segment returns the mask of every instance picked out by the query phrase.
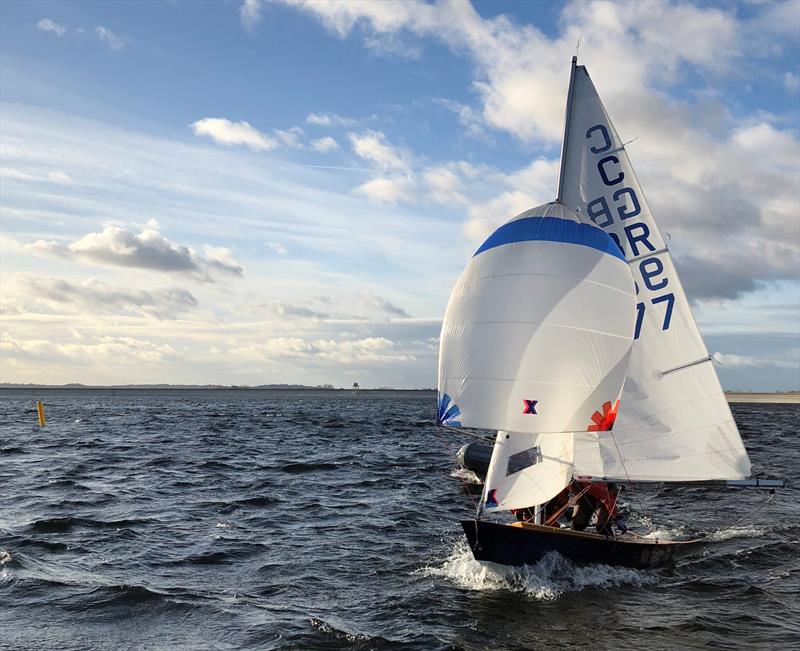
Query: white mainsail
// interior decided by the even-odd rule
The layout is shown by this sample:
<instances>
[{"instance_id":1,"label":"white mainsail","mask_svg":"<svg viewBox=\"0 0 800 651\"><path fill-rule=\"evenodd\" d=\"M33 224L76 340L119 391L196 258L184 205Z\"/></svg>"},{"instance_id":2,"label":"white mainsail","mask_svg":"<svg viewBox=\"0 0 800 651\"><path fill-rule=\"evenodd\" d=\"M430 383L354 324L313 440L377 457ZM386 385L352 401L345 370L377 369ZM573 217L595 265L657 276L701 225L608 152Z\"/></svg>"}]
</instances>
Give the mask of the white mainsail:
<instances>
[{"instance_id":1,"label":"white mainsail","mask_svg":"<svg viewBox=\"0 0 800 651\"><path fill-rule=\"evenodd\" d=\"M750 475L750 462L670 256L634 172L624 146L612 124L584 66L577 66L573 60L558 197L568 206L579 211L582 220L602 228L614 238L625 253L637 285L635 341L613 434L601 431L579 435L575 442L575 474L618 480L685 481L744 478Z\"/></svg>"},{"instance_id":2,"label":"white mainsail","mask_svg":"<svg viewBox=\"0 0 800 651\"><path fill-rule=\"evenodd\" d=\"M440 342L438 423L445 425L502 430L489 470L484 497L486 508L508 509L539 503L557 494L572 476L572 432L583 432L598 419L604 405L616 406L628 367L635 319L635 290L631 272L618 247L608 235L594 225L581 223L575 213L556 202L524 212L497 229L476 252L454 287L444 317ZM554 438L543 443L540 435Z\"/></svg>"}]
</instances>

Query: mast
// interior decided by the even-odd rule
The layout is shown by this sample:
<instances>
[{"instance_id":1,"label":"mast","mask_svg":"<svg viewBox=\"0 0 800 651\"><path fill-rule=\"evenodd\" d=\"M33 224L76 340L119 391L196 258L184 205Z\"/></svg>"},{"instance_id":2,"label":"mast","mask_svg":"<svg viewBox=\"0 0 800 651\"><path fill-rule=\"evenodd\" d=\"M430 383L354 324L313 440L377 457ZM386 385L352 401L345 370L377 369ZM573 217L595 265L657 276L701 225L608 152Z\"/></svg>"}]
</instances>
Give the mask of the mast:
<instances>
[{"instance_id":1,"label":"mast","mask_svg":"<svg viewBox=\"0 0 800 651\"><path fill-rule=\"evenodd\" d=\"M561 150L560 167L557 196L556 201L563 202L563 189L566 170L566 160L568 141L569 128L572 110L574 81L577 64L577 56L573 56L572 58L570 75L566 106L564 133Z\"/></svg>"}]
</instances>

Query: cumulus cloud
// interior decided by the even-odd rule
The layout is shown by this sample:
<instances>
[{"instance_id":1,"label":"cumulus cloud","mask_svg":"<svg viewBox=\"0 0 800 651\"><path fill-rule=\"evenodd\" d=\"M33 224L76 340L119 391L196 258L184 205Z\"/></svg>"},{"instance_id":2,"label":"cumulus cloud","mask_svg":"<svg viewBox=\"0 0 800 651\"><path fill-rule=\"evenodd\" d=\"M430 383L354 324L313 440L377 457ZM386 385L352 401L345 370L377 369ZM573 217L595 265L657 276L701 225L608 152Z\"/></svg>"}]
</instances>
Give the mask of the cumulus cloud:
<instances>
[{"instance_id":1,"label":"cumulus cloud","mask_svg":"<svg viewBox=\"0 0 800 651\"><path fill-rule=\"evenodd\" d=\"M24 363L43 362L50 364L82 367L113 364L117 366L130 363L141 364L159 364L178 359L176 352L169 344L158 345L145 340L129 337L114 337L110 336L92 337L87 341L79 343L63 343L39 339L20 339L5 335L0 342L0 350L3 358L10 362L20 361Z\"/></svg>"},{"instance_id":2,"label":"cumulus cloud","mask_svg":"<svg viewBox=\"0 0 800 651\"><path fill-rule=\"evenodd\" d=\"M327 136L311 141L310 146L312 150L325 153L337 150L340 147L337 141L333 138L329 136Z\"/></svg>"},{"instance_id":3,"label":"cumulus cloud","mask_svg":"<svg viewBox=\"0 0 800 651\"><path fill-rule=\"evenodd\" d=\"M404 318L410 318L410 315L402 308L381 297L373 292L369 292L364 295L362 300L368 309L377 311L391 317Z\"/></svg>"},{"instance_id":4,"label":"cumulus cloud","mask_svg":"<svg viewBox=\"0 0 800 651\"><path fill-rule=\"evenodd\" d=\"M240 18L242 25L246 30L251 31L259 24L262 18L262 0L244 0L240 6L239 10L240 14Z\"/></svg>"},{"instance_id":5,"label":"cumulus cloud","mask_svg":"<svg viewBox=\"0 0 800 651\"><path fill-rule=\"evenodd\" d=\"M413 201L415 184L413 178L409 176L395 176L391 177L378 177L364 183L354 189L353 193L366 198L373 203L393 204Z\"/></svg>"},{"instance_id":6,"label":"cumulus cloud","mask_svg":"<svg viewBox=\"0 0 800 651\"><path fill-rule=\"evenodd\" d=\"M462 180L457 171L451 166L444 165L441 166L429 168L424 172L423 177L428 187L428 195L431 200L437 203L445 204L462 203L467 203L467 199L464 193L465 188Z\"/></svg>"},{"instance_id":7,"label":"cumulus cloud","mask_svg":"<svg viewBox=\"0 0 800 651\"><path fill-rule=\"evenodd\" d=\"M753 356L733 354L729 354L718 352L713 353L713 359L723 366L738 367L765 367L790 368L797 368L797 362L789 359L781 359Z\"/></svg>"},{"instance_id":8,"label":"cumulus cloud","mask_svg":"<svg viewBox=\"0 0 800 651\"><path fill-rule=\"evenodd\" d=\"M470 3L426 3L408 1L401 3L336 3L292 2L291 7L316 17L325 27L342 39L353 33L377 36L407 33L436 39L471 61L479 109L440 98L440 105L454 112L467 133L491 128L508 132L521 141L552 149L561 140L569 61L578 37L582 35L581 54L619 131L638 137L629 151L662 229L675 237L675 254L691 296L706 298L737 297L775 279L796 279L800 242L797 133L764 119L733 117L719 99L700 91L683 99L670 96L670 89L693 75L702 79L735 74L738 62L778 55L795 40L799 6L791 2L759 5L747 19L724 7L671 3L568 3L562 11L559 31L554 35L502 15L483 18ZM476 241L516 213L554 198L556 160L547 160L519 172L498 177L500 191L478 199L459 188L456 175L433 167L423 174L430 200L451 203L466 195L470 200L463 231ZM374 201L394 202L411 200L410 187L389 179L378 179L355 190ZM385 137L364 138L365 148L358 154L385 169L402 169L395 155L381 150ZM730 250L740 251L742 242L750 243L746 268L731 262ZM791 72L773 79L792 93L797 77Z\"/></svg>"},{"instance_id":9,"label":"cumulus cloud","mask_svg":"<svg viewBox=\"0 0 800 651\"><path fill-rule=\"evenodd\" d=\"M27 274L17 274L14 279L11 291L15 296L18 305L25 305L27 311L35 312L43 310L88 312L94 314L106 314L129 313L147 316L162 320L174 319L198 306L198 301L189 291L178 288L169 288L150 290L114 287L98 279L89 279L80 284L57 278Z\"/></svg>"},{"instance_id":10,"label":"cumulus cloud","mask_svg":"<svg viewBox=\"0 0 800 651\"><path fill-rule=\"evenodd\" d=\"M190 125L196 135L209 137L220 144L229 145L244 145L256 151L272 150L278 146L278 141L260 132L245 121L234 122L224 118L203 118Z\"/></svg>"},{"instance_id":11,"label":"cumulus cloud","mask_svg":"<svg viewBox=\"0 0 800 651\"><path fill-rule=\"evenodd\" d=\"M317 363L350 364L382 364L394 362L406 362L414 360L414 356L396 351L394 342L384 337L371 337L355 340L338 341L333 339L306 339L298 337L280 337L268 339L260 345L232 349L233 353L243 355L248 357L255 353L267 360L284 359L312 361Z\"/></svg>"},{"instance_id":12,"label":"cumulus cloud","mask_svg":"<svg viewBox=\"0 0 800 651\"><path fill-rule=\"evenodd\" d=\"M465 128L467 135L480 139L485 139L486 135L484 127L484 121L482 115L472 107L446 98L437 98L436 101L439 105L454 113L457 117L459 124Z\"/></svg>"},{"instance_id":13,"label":"cumulus cloud","mask_svg":"<svg viewBox=\"0 0 800 651\"><path fill-rule=\"evenodd\" d=\"M307 123L320 126L353 126L359 122L352 118L347 118L334 113L310 113L306 118Z\"/></svg>"},{"instance_id":14,"label":"cumulus cloud","mask_svg":"<svg viewBox=\"0 0 800 651\"><path fill-rule=\"evenodd\" d=\"M42 18L37 24L37 29L46 32L52 33L59 37L63 36L66 32L66 28L48 18Z\"/></svg>"},{"instance_id":15,"label":"cumulus cloud","mask_svg":"<svg viewBox=\"0 0 800 651\"><path fill-rule=\"evenodd\" d=\"M262 303L257 306L259 310L271 316L282 319L306 319L319 320L328 318L329 314L304 306L287 303L278 302L274 303Z\"/></svg>"},{"instance_id":16,"label":"cumulus cloud","mask_svg":"<svg viewBox=\"0 0 800 651\"><path fill-rule=\"evenodd\" d=\"M800 88L800 78L796 75L791 72L786 72L784 76L784 85L787 90L791 93L797 93Z\"/></svg>"},{"instance_id":17,"label":"cumulus cloud","mask_svg":"<svg viewBox=\"0 0 800 651\"><path fill-rule=\"evenodd\" d=\"M532 207L551 201L555 198L555 191L558 169L557 161L537 159L524 168L509 174L483 171L502 191L489 199L472 203L469 207L464 225L464 233L475 244L483 242L493 230L512 217Z\"/></svg>"},{"instance_id":18,"label":"cumulus cloud","mask_svg":"<svg viewBox=\"0 0 800 651\"><path fill-rule=\"evenodd\" d=\"M352 133L348 134L354 153L361 158L371 162L381 169L390 170L407 170L410 165L410 156L408 152L389 143L384 133L379 131L368 130L360 134Z\"/></svg>"},{"instance_id":19,"label":"cumulus cloud","mask_svg":"<svg viewBox=\"0 0 800 651\"><path fill-rule=\"evenodd\" d=\"M285 146L290 149L302 149L303 146L299 139L305 134L300 127L294 127L287 130L274 129L274 133L277 139Z\"/></svg>"},{"instance_id":20,"label":"cumulus cloud","mask_svg":"<svg viewBox=\"0 0 800 651\"><path fill-rule=\"evenodd\" d=\"M101 42L108 46L111 50L118 51L126 47L126 43L109 29L102 26L95 26L95 33Z\"/></svg>"},{"instance_id":21,"label":"cumulus cloud","mask_svg":"<svg viewBox=\"0 0 800 651\"><path fill-rule=\"evenodd\" d=\"M53 255L93 264L179 273L207 282L213 282L218 275L242 277L244 273L242 266L233 259L229 250L221 247L206 247L204 257L189 247L174 244L154 229L146 228L139 233L115 226L106 226L101 233L90 233L67 245L53 241L39 240L25 247L27 251L37 254Z\"/></svg>"}]
</instances>

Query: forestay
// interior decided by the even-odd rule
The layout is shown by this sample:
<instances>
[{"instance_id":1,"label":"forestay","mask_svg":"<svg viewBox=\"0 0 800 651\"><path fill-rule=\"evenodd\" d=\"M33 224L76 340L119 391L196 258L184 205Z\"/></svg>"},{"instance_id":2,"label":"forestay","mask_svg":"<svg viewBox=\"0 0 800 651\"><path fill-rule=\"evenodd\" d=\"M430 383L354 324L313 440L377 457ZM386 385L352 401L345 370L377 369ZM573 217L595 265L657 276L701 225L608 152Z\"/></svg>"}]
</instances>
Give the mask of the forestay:
<instances>
[{"instance_id":1,"label":"forestay","mask_svg":"<svg viewBox=\"0 0 800 651\"><path fill-rule=\"evenodd\" d=\"M602 228L613 237L624 251L637 285L635 341L617 419L613 429L614 442L609 432L586 433L575 441L575 473L607 478L660 481L679 480L734 479L749 476L750 463L706 347L698 330L670 256L641 189L623 145L604 108L585 67L573 64L573 79L570 87L559 196L566 205L578 210L582 220Z\"/></svg>"},{"instance_id":2,"label":"forestay","mask_svg":"<svg viewBox=\"0 0 800 651\"><path fill-rule=\"evenodd\" d=\"M630 271L617 246L599 227L580 223L576 215L556 202L523 213L497 229L480 247L460 277L450 297L442 327L439 362L439 423L447 425L531 433L585 431L593 413L606 401L616 401L626 373L632 340L635 312L635 292Z\"/></svg>"}]
</instances>

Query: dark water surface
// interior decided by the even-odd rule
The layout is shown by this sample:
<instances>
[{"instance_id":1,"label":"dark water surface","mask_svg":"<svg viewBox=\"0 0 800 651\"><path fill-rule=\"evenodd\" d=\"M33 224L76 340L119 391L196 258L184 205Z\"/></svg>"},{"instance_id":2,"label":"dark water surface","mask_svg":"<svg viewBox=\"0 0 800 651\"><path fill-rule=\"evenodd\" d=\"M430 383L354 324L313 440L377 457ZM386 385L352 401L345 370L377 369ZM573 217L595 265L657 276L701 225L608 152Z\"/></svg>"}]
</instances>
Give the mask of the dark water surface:
<instances>
[{"instance_id":1,"label":"dark water surface","mask_svg":"<svg viewBox=\"0 0 800 651\"><path fill-rule=\"evenodd\" d=\"M786 478L791 485L744 522L723 531L724 526L764 504L765 491L663 487L639 490L631 504L643 529L648 516L664 536L713 531L712 542L663 571L642 571L596 566L577 568L556 555L521 571L484 567L472 560L457 523L474 510L452 475L454 452L463 441L443 436L434 427L435 398L432 393L362 393L360 397L331 392L10 390L0 392L0 647L12 649L108 649L131 648L236 649L455 649L572 647L659 649L686 648L800 648L800 462L798 405L734 404L733 409L756 470ZM44 399L49 423L44 430L35 425L35 399Z\"/></svg>"}]
</instances>

